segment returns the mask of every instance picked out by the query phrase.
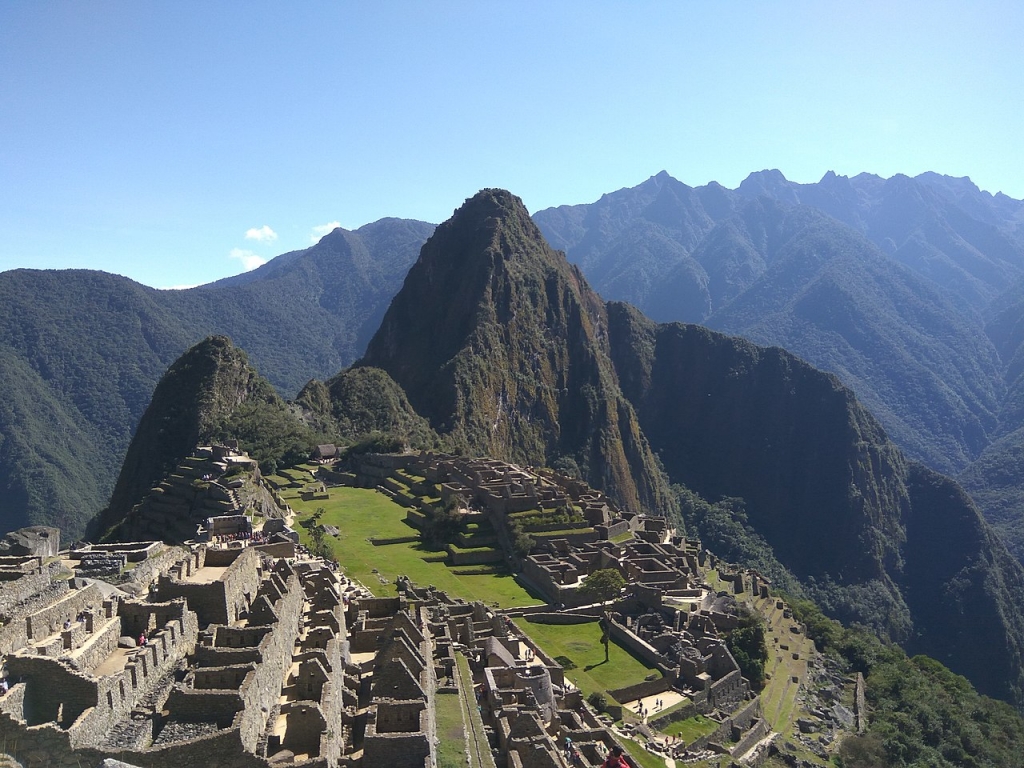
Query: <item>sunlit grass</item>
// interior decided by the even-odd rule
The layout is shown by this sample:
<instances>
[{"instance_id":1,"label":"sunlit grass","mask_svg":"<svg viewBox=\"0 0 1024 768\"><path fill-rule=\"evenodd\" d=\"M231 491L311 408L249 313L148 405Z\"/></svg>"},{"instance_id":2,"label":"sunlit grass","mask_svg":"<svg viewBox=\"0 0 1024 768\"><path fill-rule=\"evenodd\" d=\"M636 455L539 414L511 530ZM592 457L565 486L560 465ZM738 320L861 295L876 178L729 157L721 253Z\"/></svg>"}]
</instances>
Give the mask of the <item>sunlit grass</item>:
<instances>
[{"instance_id":1,"label":"sunlit grass","mask_svg":"<svg viewBox=\"0 0 1024 768\"><path fill-rule=\"evenodd\" d=\"M660 676L656 668L647 665L613 642L609 645L609 660L605 663L604 646L601 641L602 631L598 622L574 625L558 625L531 623L523 619L516 619L517 626L528 635L551 657L563 656L569 659L576 665L575 669L567 670L564 675L583 691L585 697L591 693L617 689L644 681L646 677L653 673Z\"/></svg>"},{"instance_id":2,"label":"sunlit grass","mask_svg":"<svg viewBox=\"0 0 1024 768\"><path fill-rule=\"evenodd\" d=\"M444 553L428 550L419 542L375 546L369 540L414 536L418 532L404 522L405 509L382 494L370 489L338 487L329 489L329 499L304 501L295 493L286 493L285 498L296 512L296 526L303 544L311 544L310 532L302 523L308 520L319 507L325 509L319 523L337 527L340 532L337 537L327 536L326 540L346 575L362 583L378 596L393 596L395 579L403 574L420 586L432 585L452 596L502 607L514 607L537 604L542 601L532 597L508 574L458 575L441 562L428 562L425 558L436 559Z\"/></svg>"}]
</instances>

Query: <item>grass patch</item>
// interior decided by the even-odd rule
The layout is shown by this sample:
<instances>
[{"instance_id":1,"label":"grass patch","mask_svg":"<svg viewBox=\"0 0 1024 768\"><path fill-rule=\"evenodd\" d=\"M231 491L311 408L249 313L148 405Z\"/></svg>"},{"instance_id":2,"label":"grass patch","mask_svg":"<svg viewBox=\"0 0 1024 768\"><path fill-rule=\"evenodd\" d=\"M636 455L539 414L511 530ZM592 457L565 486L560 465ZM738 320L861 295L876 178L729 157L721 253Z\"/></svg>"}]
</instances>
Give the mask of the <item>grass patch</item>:
<instances>
[{"instance_id":1,"label":"grass patch","mask_svg":"<svg viewBox=\"0 0 1024 768\"><path fill-rule=\"evenodd\" d=\"M640 661L623 648L613 642L609 646L609 662L605 662L604 647L601 641L602 633L598 622L573 625L534 624L521 619L516 622L518 627L528 635L550 656L559 660L563 657L576 666L567 677L582 690L585 697L594 692L603 692L642 682L656 669Z\"/></svg>"},{"instance_id":2,"label":"grass patch","mask_svg":"<svg viewBox=\"0 0 1024 768\"><path fill-rule=\"evenodd\" d=\"M648 752L638 741L622 736L620 739L628 753L642 768L665 768L666 764L663 757Z\"/></svg>"},{"instance_id":3,"label":"grass patch","mask_svg":"<svg viewBox=\"0 0 1024 768\"><path fill-rule=\"evenodd\" d=\"M714 731L719 724L699 714L684 720L672 722L660 731L666 734L681 738L687 744Z\"/></svg>"},{"instance_id":4,"label":"grass patch","mask_svg":"<svg viewBox=\"0 0 1024 768\"><path fill-rule=\"evenodd\" d=\"M462 768L467 765L465 733L463 723L463 710L458 693L438 693L435 697L435 713L438 743L437 758L439 768Z\"/></svg>"},{"instance_id":5,"label":"grass patch","mask_svg":"<svg viewBox=\"0 0 1024 768\"><path fill-rule=\"evenodd\" d=\"M501 574L471 575L458 575L440 562L429 562L424 558L435 559L440 553L426 549L420 542L374 547L368 539L408 536L415 531L403 521L407 510L382 494L370 489L335 487L329 489L329 498L306 501L296 497L288 499L296 513L296 526L303 544L311 545L308 529L302 525L321 506L325 511L319 523L336 526L340 532L339 537L328 537L328 544L347 575L363 583L377 596L390 596L394 594L394 581L397 576L405 575L421 586L433 585L449 594L469 601L480 600L490 605L496 603L501 607L514 607L538 604L539 600L533 597L510 576Z\"/></svg>"}]
</instances>

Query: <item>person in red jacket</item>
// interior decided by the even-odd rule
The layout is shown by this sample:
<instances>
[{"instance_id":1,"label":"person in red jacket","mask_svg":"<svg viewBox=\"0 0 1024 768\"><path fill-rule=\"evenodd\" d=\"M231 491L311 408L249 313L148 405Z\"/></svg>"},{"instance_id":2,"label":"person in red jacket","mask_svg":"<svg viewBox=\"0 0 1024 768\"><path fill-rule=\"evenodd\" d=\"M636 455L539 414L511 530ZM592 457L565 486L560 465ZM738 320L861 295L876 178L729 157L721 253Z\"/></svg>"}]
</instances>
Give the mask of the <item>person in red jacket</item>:
<instances>
[{"instance_id":1,"label":"person in red jacket","mask_svg":"<svg viewBox=\"0 0 1024 768\"><path fill-rule=\"evenodd\" d=\"M623 748L615 744L611 749L602 767L603 768L630 768L623 755Z\"/></svg>"}]
</instances>

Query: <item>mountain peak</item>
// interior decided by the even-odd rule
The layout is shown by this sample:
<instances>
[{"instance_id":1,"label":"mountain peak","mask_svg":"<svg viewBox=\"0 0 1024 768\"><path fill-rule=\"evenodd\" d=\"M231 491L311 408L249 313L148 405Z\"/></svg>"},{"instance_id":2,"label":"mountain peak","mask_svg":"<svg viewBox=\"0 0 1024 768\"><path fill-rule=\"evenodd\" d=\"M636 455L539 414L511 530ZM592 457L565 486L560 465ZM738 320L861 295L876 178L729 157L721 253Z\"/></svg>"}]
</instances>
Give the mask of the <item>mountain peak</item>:
<instances>
[{"instance_id":1,"label":"mountain peak","mask_svg":"<svg viewBox=\"0 0 1024 768\"><path fill-rule=\"evenodd\" d=\"M380 367L403 388L412 406L452 448L513 461L550 466L560 459L578 467L582 475L630 509L663 507L659 476L645 443L639 439L633 411L623 398L608 359L605 308L577 270L547 244L519 198L504 190L487 189L468 199L429 239L358 366Z\"/></svg>"},{"instance_id":2,"label":"mountain peak","mask_svg":"<svg viewBox=\"0 0 1024 768\"><path fill-rule=\"evenodd\" d=\"M764 195L775 197L786 202L794 203L798 202L789 182L779 169L766 169L761 171L751 173L740 185L737 191L741 194L748 197L756 197Z\"/></svg>"}]
</instances>

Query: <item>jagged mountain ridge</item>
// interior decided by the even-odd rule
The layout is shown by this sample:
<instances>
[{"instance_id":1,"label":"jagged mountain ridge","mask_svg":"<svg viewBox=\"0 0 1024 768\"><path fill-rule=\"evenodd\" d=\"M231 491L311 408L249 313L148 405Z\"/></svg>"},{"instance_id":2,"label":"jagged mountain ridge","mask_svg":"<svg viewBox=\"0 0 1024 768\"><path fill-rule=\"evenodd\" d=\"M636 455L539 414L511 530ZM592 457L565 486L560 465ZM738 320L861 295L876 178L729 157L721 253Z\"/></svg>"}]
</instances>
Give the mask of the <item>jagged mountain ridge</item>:
<instances>
[{"instance_id":1,"label":"jagged mountain ridge","mask_svg":"<svg viewBox=\"0 0 1024 768\"><path fill-rule=\"evenodd\" d=\"M735 192L713 183L693 189L662 173L633 188L610 193L593 204L544 210L534 216L545 235L581 266L604 298L632 302L654 320L696 322L765 344L777 344L840 376L878 415L889 432L911 455L944 472L959 472L987 446L1005 389L997 352L985 332L982 311L1014 280L1024 277L1024 203L985 194L965 181L930 175L913 179L898 175L886 180L866 174L850 179L829 173L818 184L794 184L774 170L750 174ZM826 268L836 277L833 255L854 249L841 274L841 287L848 287L846 327L822 317L811 324L795 316L796 303ZM786 271L784 262L796 239L808 240L808 227L818 233L818 270ZM875 317L884 320L889 331L877 338L877 350L857 349L856 320ZM767 299L779 306L771 323L750 310ZM972 209L990 212L983 220L972 218L958 206L957 199L972 201ZM899 312L908 295L930 311ZM913 354L904 354L902 344L906 337L924 341ZM633 253L640 253L639 270L629 271ZM811 216L811 207L825 215Z\"/></svg>"},{"instance_id":2,"label":"jagged mountain ridge","mask_svg":"<svg viewBox=\"0 0 1024 768\"><path fill-rule=\"evenodd\" d=\"M711 323L762 343L779 344L840 375L910 454L946 471L956 471L983 451L982 460L962 477L1020 556L1024 542L1016 533L1024 495L1013 476L1013 456L1021 453L1013 349L1000 338L1001 328L1022 316L1010 293L993 300L984 312L975 309L1013 276L1015 247L1024 233L1024 203L979 191L970 181L929 174L885 180L865 173L850 179L829 174L816 184L793 184L777 172L753 173L736 192L714 183L692 189L662 173L634 189L607 194L600 204L562 207L535 216L554 243L578 261L589 252L584 270L603 295L640 303L656 319L673 319L671 307L684 308L678 319ZM360 353L432 225L385 219L352 233L336 232L320 247L283 255L257 271L186 292L157 292L102 273L16 271L0 275L0 318L11 380L18 388L0 408L0 485L0 516L6 527L56 520L74 530L90 512L102 506L134 427L160 374L180 352L209 333L225 333L241 344L282 392L292 394L311 376L326 377ZM856 250L879 269L863 284L855 260L820 259L824 272L810 276L793 300L815 316L787 316L785 303L769 322L746 326L737 298L769 271L780 244L776 219L797 221L792 206L816 206L832 217L836 242L852 243L851 226L862 238ZM831 323L834 308L845 327L866 331L885 353L865 354ZM43 421L17 403L50 402L52 415ZM600 263L605 247L616 253L613 266ZM1005 378L992 375L993 361L1008 368ZM554 233L544 217L562 222ZM373 306L357 307L365 292ZM865 237L876 249L872 255L863 247ZM898 282L879 291L882 278Z\"/></svg>"},{"instance_id":3,"label":"jagged mountain ridge","mask_svg":"<svg viewBox=\"0 0 1024 768\"><path fill-rule=\"evenodd\" d=\"M969 181L932 174L884 179L866 173L849 179L829 172L816 184L795 184L775 170L751 174L734 192L713 183L693 189L662 173L638 186L605 195L593 204L550 209L534 215L543 232L593 275L596 289L608 298L631 301L655 320L694 322L788 350L839 376L882 422L889 434L910 456L946 473L958 474L1019 559L1024 558L1024 485L1013 467L1024 451L1024 416L1019 379L1024 276L1024 202L983 192ZM629 273L629 252L641 254L636 276Z\"/></svg>"}]
</instances>

